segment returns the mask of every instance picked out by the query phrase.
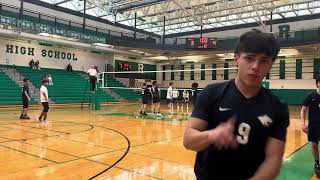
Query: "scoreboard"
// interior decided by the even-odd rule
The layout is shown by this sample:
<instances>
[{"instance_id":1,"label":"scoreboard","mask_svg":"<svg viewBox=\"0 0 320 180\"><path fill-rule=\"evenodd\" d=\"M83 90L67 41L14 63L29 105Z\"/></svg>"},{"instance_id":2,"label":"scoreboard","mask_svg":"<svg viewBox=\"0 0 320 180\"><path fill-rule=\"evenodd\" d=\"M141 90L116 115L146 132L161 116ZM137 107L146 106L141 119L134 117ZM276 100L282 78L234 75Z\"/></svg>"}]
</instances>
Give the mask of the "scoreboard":
<instances>
[{"instance_id":1,"label":"scoreboard","mask_svg":"<svg viewBox=\"0 0 320 180\"><path fill-rule=\"evenodd\" d=\"M215 38L202 37L198 38L187 38L186 41L186 49L213 49L217 47L217 39Z\"/></svg>"}]
</instances>

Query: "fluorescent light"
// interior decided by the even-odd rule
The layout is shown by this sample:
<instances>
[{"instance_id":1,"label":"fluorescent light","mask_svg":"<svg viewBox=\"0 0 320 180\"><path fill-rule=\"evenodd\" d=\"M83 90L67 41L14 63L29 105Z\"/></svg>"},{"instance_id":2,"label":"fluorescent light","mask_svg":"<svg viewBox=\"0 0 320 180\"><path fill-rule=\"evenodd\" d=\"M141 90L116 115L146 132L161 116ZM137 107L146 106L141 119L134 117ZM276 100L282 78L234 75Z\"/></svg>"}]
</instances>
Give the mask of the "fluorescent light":
<instances>
[{"instance_id":1,"label":"fluorescent light","mask_svg":"<svg viewBox=\"0 0 320 180\"><path fill-rule=\"evenodd\" d=\"M201 55L195 56L197 55L192 55L188 56L178 57L178 59L185 60L195 60L199 61L200 60L204 60L209 58L209 56Z\"/></svg>"},{"instance_id":2,"label":"fluorescent light","mask_svg":"<svg viewBox=\"0 0 320 180\"><path fill-rule=\"evenodd\" d=\"M61 36L53 34L45 33L38 33L38 35L42 36L55 38L58 39L62 39L70 41L80 41L78 39L66 37Z\"/></svg>"},{"instance_id":3,"label":"fluorescent light","mask_svg":"<svg viewBox=\"0 0 320 180\"><path fill-rule=\"evenodd\" d=\"M234 53L224 53L220 54L217 54L215 55L223 59L233 59L234 57Z\"/></svg>"},{"instance_id":4,"label":"fluorescent light","mask_svg":"<svg viewBox=\"0 0 320 180\"><path fill-rule=\"evenodd\" d=\"M92 46L97 46L110 48L114 48L114 46L112 45L100 43L92 43Z\"/></svg>"},{"instance_id":5,"label":"fluorescent light","mask_svg":"<svg viewBox=\"0 0 320 180\"><path fill-rule=\"evenodd\" d=\"M147 59L154 60L169 60L168 57L164 56L156 56L154 57L150 57Z\"/></svg>"},{"instance_id":6,"label":"fluorescent light","mask_svg":"<svg viewBox=\"0 0 320 180\"><path fill-rule=\"evenodd\" d=\"M280 51L278 55L279 56L295 56L300 54L300 52L298 50L294 49L280 49Z\"/></svg>"},{"instance_id":7,"label":"fluorescent light","mask_svg":"<svg viewBox=\"0 0 320 180\"><path fill-rule=\"evenodd\" d=\"M50 36L50 34L48 33L38 33L38 35L45 36Z\"/></svg>"}]
</instances>

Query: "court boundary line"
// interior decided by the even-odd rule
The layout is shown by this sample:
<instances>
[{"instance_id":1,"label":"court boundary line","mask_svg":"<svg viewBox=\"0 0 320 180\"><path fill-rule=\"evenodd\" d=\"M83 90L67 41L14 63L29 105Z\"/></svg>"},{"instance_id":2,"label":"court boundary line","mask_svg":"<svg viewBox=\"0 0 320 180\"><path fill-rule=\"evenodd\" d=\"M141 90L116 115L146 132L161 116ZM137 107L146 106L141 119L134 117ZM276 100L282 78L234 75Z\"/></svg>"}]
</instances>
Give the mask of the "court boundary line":
<instances>
[{"instance_id":1,"label":"court boundary line","mask_svg":"<svg viewBox=\"0 0 320 180\"><path fill-rule=\"evenodd\" d=\"M285 157L284 160L285 161L296 153L303 148L309 144L308 140L307 142L298 148L296 149Z\"/></svg>"},{"instance_id":2,"label":"court boundary line","mask_svg":"<svg viewBox=\"0 0 320 180\"><path fill-rule=\"evenodd\" d=\"M86 160L100 164L104 165L109 166L108 168L101 172L102 174L114 167L120 169L130 172L137 173L145 176L150 177L157 179L163 179L161 178L152 176L139 171L134 171L129 169L118 167L114 162L113 166L102 162L96 161L90 159L86 159L88 158L104 154L123 151L126 148L117 149L96 145L95 146L102 148L110 149L114 151L110 151L87 156L83 157L78 157L78 156L62 152L48 148L24 142L24 141L32 139L44 138L49 137L55 137L60 139L64 139L69 141L73 141L85 144L89 144L86 142L84 142L66 138L59 137L59 136L68 134L64 132L59 131L59 133L64 133L62 134L48 136L32 138L24 139L20 140L16 140L1 142L2 143L13 142L17 142L26 144L37 147L46 149L50 151L52 151L74 157L78 159L72 159L67 161L59 162L55 162L58 164L79 160ZM71 134L82 133L90 130L94 128L92 127L98 127L103 129L107 129L113 131L118 131L113 129L97 125L91 124L73 122L65 121L54 121L57 123L67 123L74 124L91 126L92 128L88 129L87 130L74 133L68 133ZM134 146L132 147L137 147L149 144L151 144L155 143L172 139L180 138L183 136L176 136L176 137L168 139L163 139L140 144ZM136 153L132 153L132 154L153 159L158 159L169 162L183 165L183 163L176 162L159 158L149 156ZM24 125L17 123L9 123L12 125L22 126L24 127L42 130L56 131L55 130L40 128L42 127L35 127ZM18 151L20 151L9 147L7 147L2 145L3 147ZM42 159L41 157L30 154L30 155L41 158ZM29 123L35 124L38 122L31 122ZM15 128L11 128L13 130L18 130ZM29 132L32 133L39 134L41 133ZM10 129L10 127L4 127L9 129ZM68 126L72 126L70 125L66 125L66 127ZM59 127L63 127L65 126L61 126ZM7 139L9 138L3 137ZM121 161L117 162L118 163Z\"/></svg>"}]
</instances>

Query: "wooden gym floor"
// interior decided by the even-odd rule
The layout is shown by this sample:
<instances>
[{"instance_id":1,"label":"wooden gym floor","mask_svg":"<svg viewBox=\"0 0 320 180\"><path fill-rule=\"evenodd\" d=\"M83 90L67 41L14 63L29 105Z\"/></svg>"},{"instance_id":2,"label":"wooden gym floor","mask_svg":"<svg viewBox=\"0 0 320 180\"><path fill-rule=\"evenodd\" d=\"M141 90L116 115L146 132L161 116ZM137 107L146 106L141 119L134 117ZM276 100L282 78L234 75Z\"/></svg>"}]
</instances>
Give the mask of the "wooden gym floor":
<instances>
[{"instance_id":1,"label":"wooden gym floor","mask_svg":"<svg viewBox=\"0 0 320 180\"><path fill-rule=\"evenodd\" d=\"M137 110L141 104L130 104L126 105L113 105L102 107L101 111L87 110L81 110L77 107L73 108L50 108L47 123L37 123L36 118L40 112L40 107L31 109L29 113L31 120L21 122L18 118L20 114L20 109L0 109L0 179L87 179L91 178L98 179L120 179L126 180L137 179L141 180L148 179L194 179L193 168L195 153L184 149L182 142L183 135L190 112L179 112L175 115L169 115L163 110L163 118L156 118L152 115L142 118L137 115ZM285 156L291 163L295 162L295 154L305 149L303 155L310 159L305 164L310 166L302 176L306 179L314 179L312 171L313 163L308 146L304 146L307 142L306 135L300 131L299 113L300 107L290 107L291 113L291 124L289 128ZM282 175L277 179L288 179L292 171L296 173L300 169L294 169L290 164L283 167ZM166 108L166 105L162 104L162 108Z\"/></svg>"}]
</instances>

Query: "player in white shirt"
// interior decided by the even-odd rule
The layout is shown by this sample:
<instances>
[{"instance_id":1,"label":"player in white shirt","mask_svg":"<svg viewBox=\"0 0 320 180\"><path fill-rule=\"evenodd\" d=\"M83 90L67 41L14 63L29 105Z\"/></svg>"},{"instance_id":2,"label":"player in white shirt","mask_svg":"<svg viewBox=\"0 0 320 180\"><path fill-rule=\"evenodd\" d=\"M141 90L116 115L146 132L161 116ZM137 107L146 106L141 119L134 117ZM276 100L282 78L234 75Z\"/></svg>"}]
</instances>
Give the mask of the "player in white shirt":
<instances>
[{"instance_id":1,"label":"player in white shirt","mask_svg":"<svg viewBox=\"0 0 320 180\"><path fill-rule=\"evenodd\" d=\"M47 79L43 79L42 81L42 85L40 89L40 100L43 106L43 110L40 115L38 119L40 123L41 121L46 122L47 115L49 108L48 99L49 101L48 96L48 92L47 88L49 84L49 81ZM43 116L43 121L42 119Z\"/></svg>"},{"instance_id":2,"label":"player in white shirt","mask_svg":"<svg viewBox=\"0 0 320 180\"><path fill-rule=\"evenodd\" d=\"M166 100L167 98L168 109L169 109L172 114L173 112L173 105L172 101L173 101L172 95L173 87L172 89L173 83L174 82L170 82L169 84L169 88L167 89L167 93Z\"/></svg>"},{"instance_id":3,"label":"player in white shirt","mask_svg":"<svg viewBox=\"0 0 320 180\"><path fill-rule=\"evenodd\" d=\"M189 102L190 98L189 100L190 96L189 98L189 92L186 90L184 90L183 93L183 103L181 109L185 108L184 107L184 104L186 104L187 111L189 109L188 106Z\"/></svg>"},{"instance_id":4,"label":"player in white shirt","mask_svg":"<svg viewBox=\"0 0 320 180\"><path fill-rule=\"evenodd\" d=\"M47 78L49 82L49 85L53 85L53 80L51 75L49 73L47 77Z\"/></svg>"},{"instance_id":5,"label":"player in white shirt","mask_svg":"<svg viewBox=\"0 0 320 180\"><path fill-rule=\"evenodd\" d=\"M95 89L96 83L97 77L96 79L97 71L98 70L96 70L94 65L90 66L92 67L86 72L88 73L90 77L91 89L93 92Z\"/></svg>"},{"instance_id":6,"label":"player in white shirt","mask_svg":"<svg viewBox=\"0 0 320 180\"><path fill-rule=\"evenodd\" d=\"M179 105L178 100L179 96L179 92L175 87L172 92L173 105L174 104L178 105L177 106L178 111L179 109Z\"/></svg>"}]
</instances>

